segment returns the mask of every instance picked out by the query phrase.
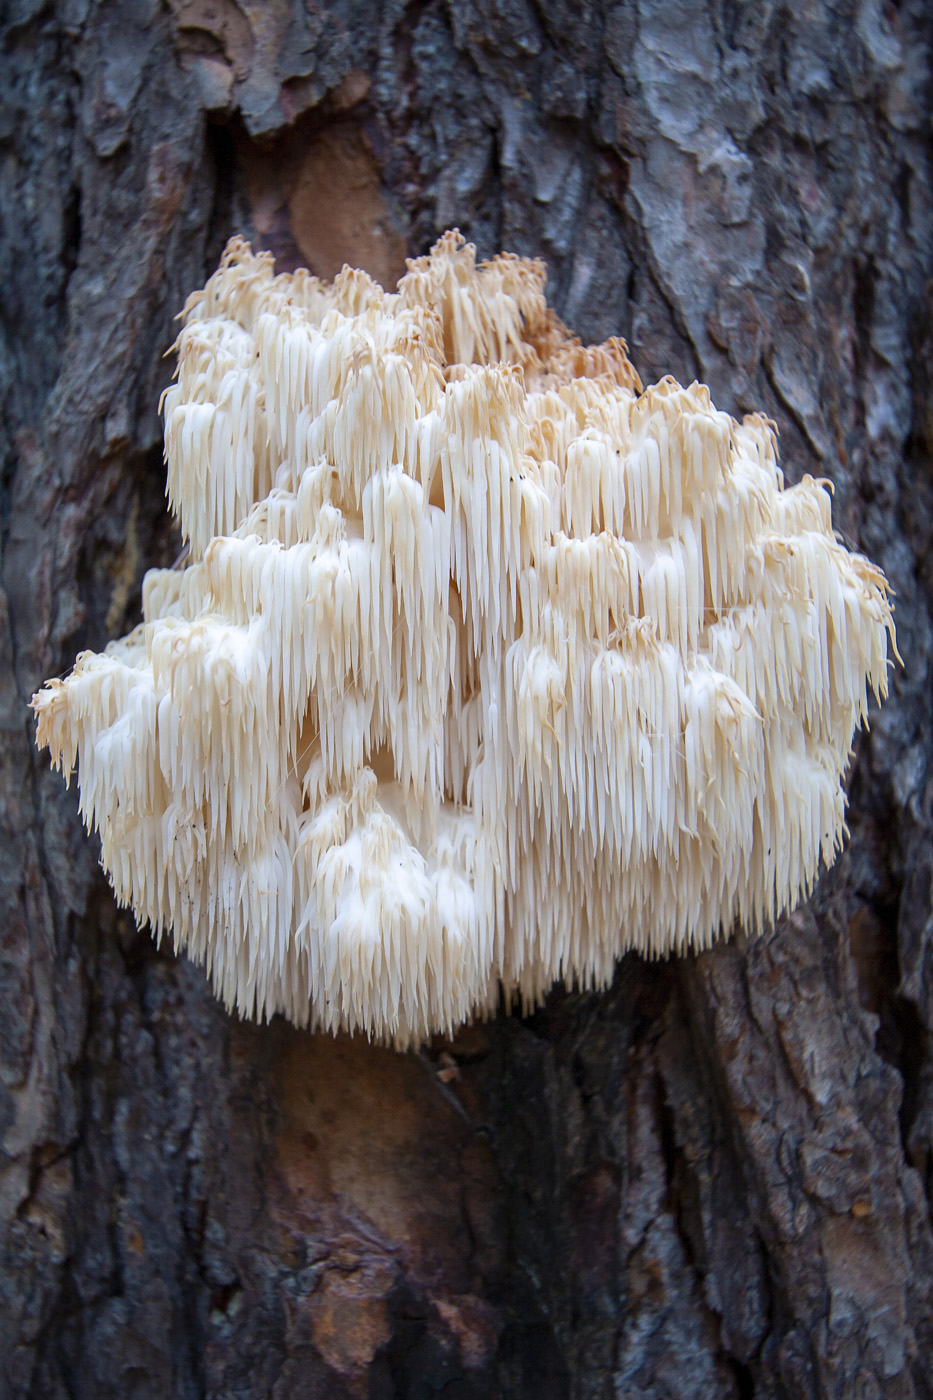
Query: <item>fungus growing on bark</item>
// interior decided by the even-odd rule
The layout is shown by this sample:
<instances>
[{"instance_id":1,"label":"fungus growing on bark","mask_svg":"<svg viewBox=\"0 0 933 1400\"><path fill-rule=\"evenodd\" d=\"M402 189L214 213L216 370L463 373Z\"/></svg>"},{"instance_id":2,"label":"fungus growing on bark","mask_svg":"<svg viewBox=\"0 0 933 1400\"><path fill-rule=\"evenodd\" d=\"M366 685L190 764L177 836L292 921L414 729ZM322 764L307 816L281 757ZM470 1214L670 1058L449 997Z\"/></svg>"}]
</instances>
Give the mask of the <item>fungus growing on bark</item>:
<instances>
[{"instance_id":1,"label":"fungus growing on bark","mask_svg":"<svg viewBox=\"0 0 933 1400\"><path fill-rule=\"evenodd\" d=\"M39 741L69 778L79 760L81 815L101 836L102 862L120 902L204 966L228 1009L410 1044L496 1005L500 986L529 1005L559 977L604 986L626 948L654 955L705 947L737 921L758 931L808 890L845 832L842 778L870 689L884 696L892 618L882 573L834 537L827 484L808 477L785 489L770 423L758 415L738 423L712 406L707 388L665 380L643 392L621 341L583 348L545 306L543 265L503 255L482 266L455 232L413 263L394 294L347 268L328 286L304 272L274 276L272 259L236 239L183 314L176 383L164 396L168 496L191 550L186 567L146 575L143 624L34 696Z\"/></svg>"}]
</instances>

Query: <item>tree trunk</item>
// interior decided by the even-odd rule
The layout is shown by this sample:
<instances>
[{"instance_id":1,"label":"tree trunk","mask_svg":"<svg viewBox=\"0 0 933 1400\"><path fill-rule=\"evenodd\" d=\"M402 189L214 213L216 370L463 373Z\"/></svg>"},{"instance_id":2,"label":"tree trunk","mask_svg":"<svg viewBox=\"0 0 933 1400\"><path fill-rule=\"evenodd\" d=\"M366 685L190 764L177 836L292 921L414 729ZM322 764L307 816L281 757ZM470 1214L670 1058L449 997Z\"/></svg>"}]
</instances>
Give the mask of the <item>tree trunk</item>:
<instances>
[{"instance_id":1,"label":"tree trunk","mask_svg":"<svg viewBox=\"0 0 933 1400\"><path fill-rule=\"evenodd\" d=\"M929 0L629 0L617 5L525 0L269 0L7 0L0 125L0 453L0 898L0 1394L6 1397L507 1397L933 1397L933 718L931 714L933 338ZM778 422L786 477L831 476L836 527L884 568L895 590L901 666L851 768L848 848L808 902L767 937L656 965L628 955L605 994L557 990L535 1016L506 1015L411 1055L225 1016L201 974L118 913L70 794L34 748L28 699L41 682L136 621L143 569L173 561L179 537L166 516L158 404L175 315L235 233L328 277L346 260L389 282L448 225L458 225L486 256L502 248L547 259L556 309L588 341L623 333L643 380L701 378L730 413L762 408Z\"/></svg>"}]
</instances>

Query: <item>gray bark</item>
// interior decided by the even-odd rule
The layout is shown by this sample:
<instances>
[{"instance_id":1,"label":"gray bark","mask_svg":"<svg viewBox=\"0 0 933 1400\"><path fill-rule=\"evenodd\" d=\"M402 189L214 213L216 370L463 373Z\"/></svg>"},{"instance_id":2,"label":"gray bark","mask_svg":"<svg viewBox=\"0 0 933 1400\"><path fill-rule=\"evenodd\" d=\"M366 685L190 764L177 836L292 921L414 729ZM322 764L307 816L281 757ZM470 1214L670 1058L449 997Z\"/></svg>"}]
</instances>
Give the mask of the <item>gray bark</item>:
<instances>
[{"instance_id":1,"label":"gray bark","mask_svg":"<svg viewBox=\"0 0 933 1400\"><path fill-rule=\"evenodd\" d=\"M930 158L931 17L927 1L629 0L623 3L313 0L7 0L1 47L0 181L0 1395L12 1397L535 1397L900 1397L933 1395L933 778L933 551L933 219ZM411 1056L225 1017L198 970L154 945L115 907L70 794L34 749L27 700L40 683L135 621L143 568L172 560L179 542L165 511L157 404L176 313L234 232L327 276L345 259L390 280L450 224L480 246L546 257L557 310L586 339L622 332L644 380L700 377L731 413L763 408L779 423L785 474L832 477L836 526L883 567L895 589L902 666L852 765L849 846L810 902L765 938L654 966L628 956L603 995L557 990L533 1017L506 1016Z\"/></svg>"}]
</instances>

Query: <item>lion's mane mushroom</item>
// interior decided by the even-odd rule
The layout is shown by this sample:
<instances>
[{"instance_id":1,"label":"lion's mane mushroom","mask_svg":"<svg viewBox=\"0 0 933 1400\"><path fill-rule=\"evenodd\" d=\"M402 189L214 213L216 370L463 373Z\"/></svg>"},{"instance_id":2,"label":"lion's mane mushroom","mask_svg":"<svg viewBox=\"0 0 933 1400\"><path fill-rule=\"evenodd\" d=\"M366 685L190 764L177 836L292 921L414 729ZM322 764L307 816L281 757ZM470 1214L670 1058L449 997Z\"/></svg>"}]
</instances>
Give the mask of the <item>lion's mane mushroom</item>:
<instances>
[{"instance_id":1,"label":"lion's mane mushroom","mask_svg":"<svg viewBox=\"0 0 933 1400\"><path fill-rule=\"evenodd\" d=\"M35 695L39 742L69 777L78 760L82 817L101 834L102 861L120 901L204 965L228 1008L409 1044L494 1006L500 985L530 1004L559 976L601 986L626 948L657 954L706 946L737 920L757 931L808 890L844 833L843 774L870 689L884 696L892 618L882 573L834 537L827 485L808 477L785 489L769 422L756 415L738 423L712 406L707 388L666 380L643 392L620 340L585 349L545 306L543 265L503 255L477 268L473 248L450 232L388 294L363 273L346 269L328 286L304 272L274 276L272 258L231 241L217 273L186 303L176 378L164 401L168 494L190 548L188 567L146 575L143 624Z\"/></svg>"}]
</instances>

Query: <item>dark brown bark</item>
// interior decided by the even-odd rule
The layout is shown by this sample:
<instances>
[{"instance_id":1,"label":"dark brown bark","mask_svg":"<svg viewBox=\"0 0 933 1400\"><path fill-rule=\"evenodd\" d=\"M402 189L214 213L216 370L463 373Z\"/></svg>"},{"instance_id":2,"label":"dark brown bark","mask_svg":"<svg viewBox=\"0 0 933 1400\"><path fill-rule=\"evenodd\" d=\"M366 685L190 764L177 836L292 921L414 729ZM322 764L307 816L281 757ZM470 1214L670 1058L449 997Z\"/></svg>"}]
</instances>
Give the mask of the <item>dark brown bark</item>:
<instances>
[{"instance_id":1,"label":"dark brown bark","mask_svg":"<svg viewBox=\"0 0 933 1400\"><path fill-rule=\"evenodd\" d=\"M0 452L0 1395L14 1397L554 1397L933 1396L933 829L931 637L933 338L929 3L898 0L639 0L618 4L254 0L6 0L0 128ZM115 908L70 795L33 748L27 701L39 683L134 621L142 569L173 558L178 538L165 517L157 405L174 315L235 231L327 276L346 259L388 279L452 223L490 253L502 247L547 258L557 309L587 339L624 333L643 377L703 378L732 413L763 407L779 423L785 472L833 477L836 525L884 568L895 589L903 667L852 768L849 848L810 902L767 938L656 966L628 956L604 995L556 991L540 1013L467 1030L453 1043L410 1056L225 1017L196 969L154 946Z\"/></svg>"}]
</instances>

